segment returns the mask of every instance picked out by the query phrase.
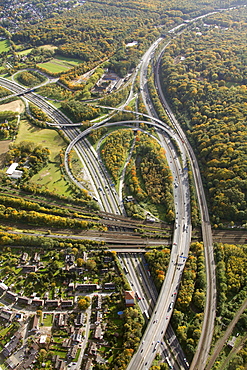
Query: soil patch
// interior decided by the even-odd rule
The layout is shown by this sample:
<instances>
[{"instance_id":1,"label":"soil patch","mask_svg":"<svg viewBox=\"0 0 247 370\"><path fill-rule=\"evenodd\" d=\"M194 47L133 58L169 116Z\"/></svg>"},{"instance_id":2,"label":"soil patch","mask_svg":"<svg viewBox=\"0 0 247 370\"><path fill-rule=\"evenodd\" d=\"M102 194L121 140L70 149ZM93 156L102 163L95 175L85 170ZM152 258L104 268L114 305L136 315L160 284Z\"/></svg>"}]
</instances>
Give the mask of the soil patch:
<instances>
[{"instance_id":1,"label":"soil patch","mask_svg":"<svg viewBox=\"0 0 247 370\"><path fill-rule=\"evenodd\" d=\"M22 100L18 99L20 100L18 100L4 104L0 105L0 111L11 111L20 113L24 112L25 106Z\"/></svg>"}]
</instances>

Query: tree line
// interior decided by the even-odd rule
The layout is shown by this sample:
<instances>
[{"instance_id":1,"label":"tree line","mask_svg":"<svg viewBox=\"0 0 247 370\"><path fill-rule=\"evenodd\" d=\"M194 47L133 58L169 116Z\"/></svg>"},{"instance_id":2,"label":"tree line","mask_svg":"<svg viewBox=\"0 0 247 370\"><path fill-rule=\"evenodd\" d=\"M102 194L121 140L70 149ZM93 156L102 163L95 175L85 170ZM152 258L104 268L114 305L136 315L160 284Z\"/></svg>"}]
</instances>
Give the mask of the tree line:
<instances>
[{"instance_id":1,"label":"tree line","mask_svg":"<svg viewBox=\"0 0 247 370\"><path fill-rule=\"evenodd\" d=\"M246 47L247 23L246 10L242 10L246 20L242 25L241 30L233 24L229 29L202 27L200 33L195 29L185 32L178 38L174 39L164 53L162 64L162 80L164 91L171 103L181 123L187 131L190 140L198 156L206 189L209 197L211 216L216 225L223 220L241 221L246 220L247 215L246 198L247 171L246 164L246 140L247 128L245 122L246 112L246 76L247 70L244 51ZM217 15L217 19L221 16Z\"/></svg>"}]
</instances>

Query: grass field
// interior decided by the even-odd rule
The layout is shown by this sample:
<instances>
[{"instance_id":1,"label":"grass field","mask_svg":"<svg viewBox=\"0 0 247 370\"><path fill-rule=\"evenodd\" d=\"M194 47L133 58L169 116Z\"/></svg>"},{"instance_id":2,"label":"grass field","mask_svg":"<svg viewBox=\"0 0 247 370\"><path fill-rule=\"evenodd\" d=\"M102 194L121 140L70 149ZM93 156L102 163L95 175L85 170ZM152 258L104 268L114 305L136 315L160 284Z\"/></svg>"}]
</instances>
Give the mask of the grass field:
<instances>
[{"instance_id":1,"label":"grass field","mask_svg":"<svg viewBox=\"0 0 247 370\"><path fill-rule=\"evenodd\" d=\"M57 48L57 46L52 45L48 44L47 45L43 45L38 47L39 49L48 50L55 51Z\"/></svg>"},{"instance_id":2,"label":"grass field","mask_svg":"<svg viewBox=\"0 0 247 370\"><path fill-rule=\"evenodd\" d=\"M49 100L47 101L56 107L56 108L60 109L61 107L61 102L51 101L53 100Z\"/></svg>"},{"instance_id":3,"label":"grass field","mask_svg":"<svg viewBox=\"0 0 247 370\"><path fill-rule=\"evenodd\" d=\"M55 161L58 155L61 148L67 147L64 141L55 130L49 129L44 129L36 127L30 124L25 120L21 120L18 134L16 139L16 143L18 143L25 140L34 142L43 146L48 147L51 153L50 158L51 161Z\"/></svg>"},{"instance_id":4,"label":"grass field","mask_svg":"<svg viewBox=\"0 0 247 370\"><path fill-rule=\"evenodd\" d=\"M67 147L64 141L55 130L45 129L38 128L30 124L26 120L21 120L18 134L15 142L18 143L25 140L34 142L50 149L50 162L44 168L31 178L31 181L45 187L50 191L54 192L60 195L70 195L71 191L66 181L62 178L60 168L60 160L59 155L60 149Z\"/></svg>"},{"instance_id":5,"label":"grass field","mask_svg":"<svg viewBox=\"0 0 247 370\"><path fill-rule=\"evenodd\" d=\"M1 40L0 43L0 53L3 52L5 52L9 50L10 49L10 45L9 40Z\"/></svg>"},{"instance_id":6,"label":"grass field","mask_svg":"<svg viewBox=\"0 0 247 370\"><path fill-rule=\"evenodd\" d=\"M33 48L31 48L18 52L17 53L19 56L26 55L30 53L32 49Z\"/></svg>"},{"instance_id":7,"label":"grass field","mask_svg":"<svg viewBox=\"0 0 247 370\"><path fill-rule=\"evenodd\" d=\"M48 62L38 64L39 67L45 68L48 72L52 72L53 73L57 72L57 73L66 71L76 66L83 62L82 61L78 59L77 59L62 57L59 56L53 59Z\"/></svg>"}]
</instances>

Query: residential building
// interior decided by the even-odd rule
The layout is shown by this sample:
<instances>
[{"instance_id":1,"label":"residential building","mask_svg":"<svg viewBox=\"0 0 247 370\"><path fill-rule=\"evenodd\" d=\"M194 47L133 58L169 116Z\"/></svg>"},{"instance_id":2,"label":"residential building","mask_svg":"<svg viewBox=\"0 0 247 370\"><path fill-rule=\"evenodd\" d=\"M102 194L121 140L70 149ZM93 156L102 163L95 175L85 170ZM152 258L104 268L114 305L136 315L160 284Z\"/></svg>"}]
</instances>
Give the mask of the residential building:
<instances>
[{"instance_id":1,"label":"residential building","mask_svg":"<svg viewBox=\"0 0 247 370\"><path fill-rule=\"evenodd\" d=\"M31 303L31 299L23 296L19 296L17 300L17 304L22 305L30 305Z\"/></svg>"},{"instance_id":2,"label":"residential building","mask_svg":"<svg viewBox=\"0 0 247 370\"><path fill-rule=\"evenodd\" d=\"M134 306L135 304L135 292L133 291L125 291L124 293L125 299L125 303L127 307Z\"/></svg>"},{"instance_id":3,"label":"residential building","mask_svg":"<svg viewBox=\"0 0 247 370\"><path fill-rule=\"evenodd\" d=\"M8 286L5 284L1 282L0 285L0 295L1 295L6 291L8 290Z\"/></svg>"}]
</instances>

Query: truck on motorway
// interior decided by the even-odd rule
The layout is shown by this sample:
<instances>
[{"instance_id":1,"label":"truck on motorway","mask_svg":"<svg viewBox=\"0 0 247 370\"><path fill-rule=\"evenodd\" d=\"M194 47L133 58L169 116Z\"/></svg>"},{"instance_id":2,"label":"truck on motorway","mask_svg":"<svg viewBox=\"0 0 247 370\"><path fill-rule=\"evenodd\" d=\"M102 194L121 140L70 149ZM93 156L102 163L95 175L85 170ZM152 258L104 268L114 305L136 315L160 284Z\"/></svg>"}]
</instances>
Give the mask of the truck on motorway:
<instances>
[{"instance_id":1,"label":"truck on motorway","mask_svg":"<svg viewBox=\"0 0 247 370\"><path fill-rule=\"evenodd\" d=\"M173 367L170 361L168 355L165 359L170 369L173 369Z\"/></svg>"}]
</instances>

